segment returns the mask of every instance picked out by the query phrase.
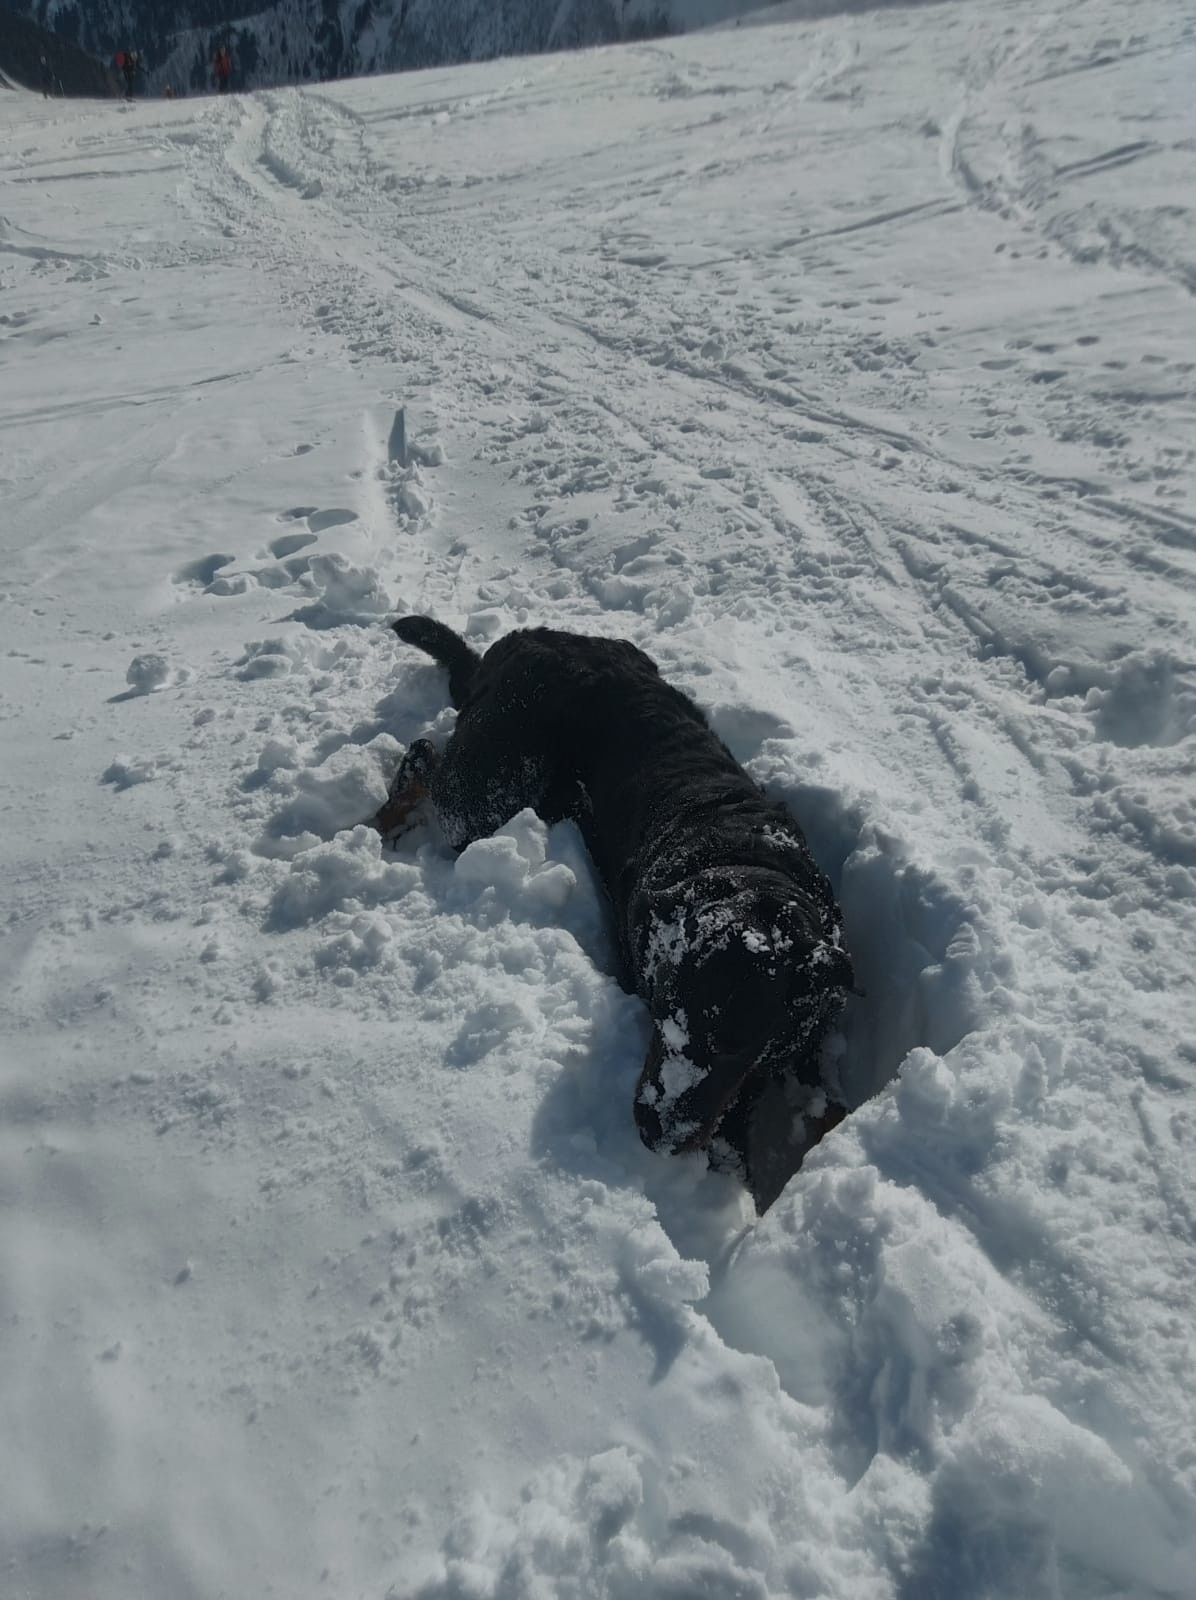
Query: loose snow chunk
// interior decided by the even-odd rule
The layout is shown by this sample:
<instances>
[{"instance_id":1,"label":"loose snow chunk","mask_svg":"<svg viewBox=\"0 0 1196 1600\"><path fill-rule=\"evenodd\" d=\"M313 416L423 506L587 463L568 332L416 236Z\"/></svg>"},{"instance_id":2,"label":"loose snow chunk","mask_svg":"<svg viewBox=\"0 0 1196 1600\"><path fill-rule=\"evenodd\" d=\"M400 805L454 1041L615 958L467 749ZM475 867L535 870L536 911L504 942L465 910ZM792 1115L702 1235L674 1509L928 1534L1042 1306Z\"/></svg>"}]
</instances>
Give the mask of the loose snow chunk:
<instances>
[{"instance_id":1,"label":"loose snow chunk","mask_svg":"<svg viewBox=\"0 0 1196 1600\"><path fill-rule=\"evenodd\" d=\"M427 515L432 506L432 497L423 484L417 469L412 468L407 471L394 486L394 499L398 511L410 518L419 518Z\"/></svg>"},{"instance_id":2,"label":"loose snow chunk","mask_svg":"<svg viewBox=\"0 0 1196 1600\"><path fill-rule=\"evenodd\" d=\"M531 809L525 809L491 837L471 843L456 861L455 874L458 883L495 891L497 897L508 911L530 906L546 913L557 913L563 908L577 887L576 874L562 862L547 862L547 832L543 823Z\"/></svg>"},{"instance_id":3,"label":"loose snow chunk","mask_svg":"<svg viewBox=\"0 0 1196 1600\"><path fill-rule=\"evenodd\" d=\"M640 1472L635 1459L628 1449L618 1446L590 1458L582 1475L578 1496L579 1506L583 1508L596 1540L604 1543L614 1536L638 1510L643 1501L643 1486Z\"/></svg>"},{"instance_id":4,"label":"loose snow chunk","mask_svg":"<svg viewBox=\"0 0 1196 1600\"><path fill-rule=\"evenodd\" d=\"M221 863L221 869L214 880L221 884L234 884L243 881L250 876L254 866L253 858L248 851L241 849L233 849L211 858Z\"/></svg>"},{"instance_id":5,"label":"loose snow chunk","mask_svg":"<svg viewBox=\"0 0 1196 1600\"><path fill-rule=\"evenodd\" d=\"M660 1309L677 1308L685 1304L703 1299L709 1291L709 1270L704 1262L686 1259L681 1256L658 1223L649 1222L632 1231L623 1244L622 1272L627 1287Z\"/></svg>"},{"instance_id":6,"label":"loose snow chunk","mask_svg":"<svg viewBox=\"0 0 1196 1600\"><path fill-rule=\"evenodd\" d=\"M419 441L409 443L407 452L409 459L421 464L431 467L442 465L446 459L444 448L439 442L434 440L426 443Z\"/></svg>"},{"instance_id":7,"label":"loose snow chunk","mask_svg":"<svg viewBox=\"0 0 1196 1600\"><path fill-rule=\"evenodd\" d=\"M291 874L273 895L267 925L277 930L301 926L332 912L356 905L374 905L406 895L421 879L417 868L407 863L382 862L382 840L374 829L361 825L325 843L303 852L293 862ZM360 930L354 930L356 939L362 938Z\"/></svg>"},{"instance_id":8,"label":"loose snow chunk","mask_svg":"<svg viewBox=\"0 0 1196 1600\"><path fill-rule=\"evenodd\" d=\"M237 662L237 677L243 681L283 676L308 669L311 664L310 653L301 641L287 638L248 642L244 652Z\"/></svg>"},{"instance_id":9,"label":"loose snow chunk","mask_svg":"<svg viewBox=\"0 0 1196 1600\"><path fill-rule=\"evenodd\" d=\"M134 758L118 756L102 774L101 781L112 785L120 791L138 784L151 781L156 777L159 764L158 760L152 757Z\"/></svg>"},{"instance_id":10,"label":"loose snow chunk","mask_svg":"<svg viewBox=\"0 0 1196 1600\"><path fill-rule=\"evenodd\" d=\"M1164 746L1175 744L1196 726L1196 695L1185 683L1185 663L1163 651L1155 650L1127 656L1110 667L1090 671L1097 681L1087 692L1083 708L1092 715L1098 737L1124 746L1135 747L1148 744ZM1073 688L1069 679L1066 688Z\"/></svg>"},{"instance_id":11,"label":"loose snow chunk","mask_svg":"<svg viewBox=\"0 0 1196 1600\"><path fill-rule=\"evenodd\" d=\"M392 948L392 926L382 912L375 910L354 915L338 912L332 920L340 931L317 951L315 959L317 967L334 972L338 977L347 972L368 970L377 967L389 969L396 965Z\"/></svg>"},{"instance_id":12,"label":"loose snow chunk","mask_svg":"<svg viewBox=\"0 0 1196 1600\"><path fill-rule=\"evenodd\" d=\"M274 814L257 846L259 853L272 856L290 856L316 838L330 838L341 829L374 814L387 795L383 764L393 764L394 741L382 734L367 746L347 745L333 752L320 766L299 771L288 786L285 777L290 757L267 744L258 767L275 775L275 787L290 795L284 805ZM268 767L261 768L262 761L270 762Z\"/></svg>"},{"instance_id":13,"label":"loose snow chunk","mask_svg":"<svg viewBox=\"0 0 1196 1600\"><path fill-rule=\"evenodd\" d=\"M480 1061L513 1039L523 1044L542 1030L542 1025L532 1006L522 996L515 996L503 1001L489 1001L472 1008L466 1016L447 1057L451 1064L461 1067Z\"/></svg>"},{"instance_id":14,"label":"loose snow chunk","mask_svg":"<svg viewBox=\"0 0 1196 1600\"><path fill-rule=\"evenodd\" d=\"M270 739L259 755L257 765L258 770L266 775L281 769L293 769L298 767L300 763L298 748L293 741L276 739Z\"/></svg>"},{"instance_id":15,"label":"loose snow chunk","mask_svg":"<svg viewBox=\"0 0 1196 1600\"><path fill-rule=\"evenodd\" d=\"M302 614L309 620L322 620L327 626L336 621L370 618L388 613L393 609L392 599L374 567L357 567L342 555L331 553L311 557L306 583L318 602L319 618L313 617L310 609Z\"/></svg>"},{"instance_id":16,"label":"loose snow chunk","mask_svg":"<svg viewBox=\"0 0 1196 1600\"><path fill-rule=\"evenodd\" d=\"M157 653L147 653L134 657L127 670L126 680L135 694L148 694L170 682L171 678L171 669L165 657Z\"/></svg>"}]
</instances>

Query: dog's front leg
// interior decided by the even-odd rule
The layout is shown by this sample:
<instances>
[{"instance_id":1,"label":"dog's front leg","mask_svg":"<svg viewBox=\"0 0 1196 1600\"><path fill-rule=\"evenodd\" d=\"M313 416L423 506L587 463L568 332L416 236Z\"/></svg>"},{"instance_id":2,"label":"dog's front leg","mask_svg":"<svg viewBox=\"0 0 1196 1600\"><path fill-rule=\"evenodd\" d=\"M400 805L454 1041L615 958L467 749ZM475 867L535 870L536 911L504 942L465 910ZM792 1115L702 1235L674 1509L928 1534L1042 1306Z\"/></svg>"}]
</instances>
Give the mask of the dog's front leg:
<instances>
[{"instance_id":1,"label":"dog's front leg","mask_svg":"<svg viewBox=\"0 0 1196 1600\"><path fill-rule=\"evenodd\" d=\"M409 746L390 785L386 801L369 822L384 838L393 837L403 831L412 813L428 795L430 782L442 759L440 754L428 739L417 739Z\"/></svg>"}]
</instances>

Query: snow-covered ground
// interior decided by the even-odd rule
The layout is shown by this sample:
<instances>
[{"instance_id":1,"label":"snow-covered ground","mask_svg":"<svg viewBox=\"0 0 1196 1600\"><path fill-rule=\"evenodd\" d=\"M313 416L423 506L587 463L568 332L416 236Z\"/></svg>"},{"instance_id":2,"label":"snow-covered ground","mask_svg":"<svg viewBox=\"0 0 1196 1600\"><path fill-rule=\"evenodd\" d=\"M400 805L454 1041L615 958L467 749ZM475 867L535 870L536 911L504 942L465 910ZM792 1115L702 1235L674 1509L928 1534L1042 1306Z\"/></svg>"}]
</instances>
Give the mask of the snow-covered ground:
<instances>
[{"instance_id":1,"label":"snow-covered ground","mask_svg":"<svg viewBox=\"0 0 1196 1600\"><path fill-rule=\"evenodd\" d=\"M1183 0L957 4L733 30L634 47L218 101L95 106L0 93L0 510L3 676L0 1154L0 1593L45 1600L231 1596L664 1600L1042 1600L1193 1595L1196 1569L1194 1084L1196 615L1196 27ZM734 1179L641 1148L629 1104L648 1034L642 1007L616 987L602 911L577 834L524 815L456 860L427 832L388 854L364 827L407 740L451 725L443 676L381 625L401 609L429 610L483 642L525 621L633 637L704 704L732 749L797 814L838 888L864 994L846 1019L844 1073L859 1107L757 1222Z\"/></svg>"}]
</instances>

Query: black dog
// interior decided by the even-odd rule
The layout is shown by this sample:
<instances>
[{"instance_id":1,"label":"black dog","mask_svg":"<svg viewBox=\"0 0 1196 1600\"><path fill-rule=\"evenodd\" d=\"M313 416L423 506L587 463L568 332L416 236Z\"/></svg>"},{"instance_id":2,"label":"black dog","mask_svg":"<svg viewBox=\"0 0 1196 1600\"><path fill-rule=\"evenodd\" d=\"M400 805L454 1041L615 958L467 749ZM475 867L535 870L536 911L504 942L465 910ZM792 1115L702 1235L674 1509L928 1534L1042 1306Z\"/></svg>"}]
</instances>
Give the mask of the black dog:
<instances>
[{"instance_id":1,"label":"black dog","mask_svg":"<svg viewBox=\"0 0 1196 1600\"><path fill-rule=\"evenodd\" d=\"M794 821L780 805L769 801L717 738L692 700L662 680L654 662L631 643L542 629L513 632L479 656L457 634L429 617L411 616L391 624L397 635L445 665L458 722L442 757L426 739L411 744L373 825L392 834L426 793L451 844L459 849L497 829L528 805L547 822L575 819L613 905L624 985L644 998L654 1022L653 1039L635 1094L634 1113L642 1138L651 1148L679 1152L709 1147L718 1130L743 1152L747 1115L768 1079L781 1076L818 1091L822 1040L854 982L831 889ZM845 1108L814 1094L804 1142L808 1146L843 1117Z\"/></svg>"}]
</instances>

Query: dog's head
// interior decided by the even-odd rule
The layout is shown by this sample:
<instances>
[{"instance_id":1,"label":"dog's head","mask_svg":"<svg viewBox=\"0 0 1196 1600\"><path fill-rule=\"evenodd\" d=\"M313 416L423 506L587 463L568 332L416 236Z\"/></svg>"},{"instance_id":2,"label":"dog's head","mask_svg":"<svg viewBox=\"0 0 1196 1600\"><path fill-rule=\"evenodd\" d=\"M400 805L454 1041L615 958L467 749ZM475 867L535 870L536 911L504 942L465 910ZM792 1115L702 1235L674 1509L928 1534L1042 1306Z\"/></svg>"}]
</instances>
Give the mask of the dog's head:
<instances>
[{"instance_id":1,"label":"dog's head","mask_svg":"<svg viewBox=\"0 0 1196 1600\"><path fill-rule=\"evenodd\" d=\"M782 1070L813 1086L819 1084L819 1053L824 1035L854 983L850 959L839 942L837 923L830 926L809 901L771 885L752 884L702 899L706 884L655 910L646 955L655 1035L636 1091L635 1116L642 1138L651 1148L677 1152L705 1148L750 1078L757 1073Z\"/></svg>"}]
</instances>

